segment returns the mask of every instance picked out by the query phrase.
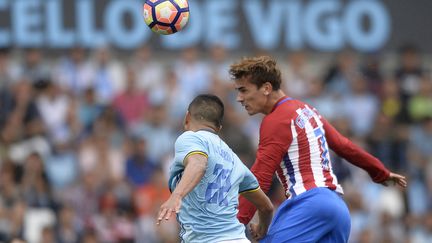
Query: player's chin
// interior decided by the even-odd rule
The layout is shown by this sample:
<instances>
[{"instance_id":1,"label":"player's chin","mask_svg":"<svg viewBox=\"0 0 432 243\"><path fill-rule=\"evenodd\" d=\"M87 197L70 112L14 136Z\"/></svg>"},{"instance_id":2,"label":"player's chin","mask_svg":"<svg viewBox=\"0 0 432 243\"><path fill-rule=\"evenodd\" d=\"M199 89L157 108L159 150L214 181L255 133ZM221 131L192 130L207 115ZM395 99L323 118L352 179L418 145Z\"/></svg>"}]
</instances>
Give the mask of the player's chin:
<instances>
[{"instance_id":1,"label":"player's chin","mask_svg":"<svg viewBox=\"0 0 432 243\"><path fill-rule=\"evenodd\" d=\"M252 110L248 109L246 110L248 114L249 115L251 116L256 114L258 113Z\"/></svg>"},{"instance_id":2,"label":"player's chin","mask_svg":"<svg viewBox=\"0 0 432 243\"><path fill-rule=\"evenodd\" d=\"M251 116L256 114L257 112L252 109L251 108L250 106L246 105L244 107L246 111L248 114L249 115Z\"/></svg>"}]
</instances>

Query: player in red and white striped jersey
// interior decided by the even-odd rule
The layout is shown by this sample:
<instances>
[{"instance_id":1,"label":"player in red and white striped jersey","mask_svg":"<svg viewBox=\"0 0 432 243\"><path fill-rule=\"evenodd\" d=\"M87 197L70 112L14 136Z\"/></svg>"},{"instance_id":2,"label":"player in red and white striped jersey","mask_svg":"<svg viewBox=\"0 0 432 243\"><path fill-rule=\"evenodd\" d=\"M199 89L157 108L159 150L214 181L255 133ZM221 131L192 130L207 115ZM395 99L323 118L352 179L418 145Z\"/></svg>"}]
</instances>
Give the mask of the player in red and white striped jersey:
<instances>
[{"instance_id":1,"label":"player in red and white striped jersey","mask_svg":"<svg viewBox=\"0 0 432 243\"><path fill-rule=\"evenodd\" d=\"M231 66L230 73L235 82L235 87L238 92L237 99L245 108L249 115L261 113L266 115L261 124L259 145L255 161L251 170L257 178L262 189L266 192L270 189L274 173L284 187L287 199L280 207L274 218L267 235L261 242L348 242L350 228L350 219L348 210L341 196L343 192L332 169L331 160L329 153L329 148L353 164L367 171L374 182L386 185L389 181L406 188L407 183L405 177L388 171L378 159L369 154L342 135L321 116L316 109L298 100L287 97L281 89L281 76L274 60L269 57L259 57L255 58L246 58ZM246 225L251 219L256 211L252 204L240 197L238 219ZM257 239L262 238L268 232L264 232L255 225L251 225L253 237Z\"/></svg>"}]
</instances>

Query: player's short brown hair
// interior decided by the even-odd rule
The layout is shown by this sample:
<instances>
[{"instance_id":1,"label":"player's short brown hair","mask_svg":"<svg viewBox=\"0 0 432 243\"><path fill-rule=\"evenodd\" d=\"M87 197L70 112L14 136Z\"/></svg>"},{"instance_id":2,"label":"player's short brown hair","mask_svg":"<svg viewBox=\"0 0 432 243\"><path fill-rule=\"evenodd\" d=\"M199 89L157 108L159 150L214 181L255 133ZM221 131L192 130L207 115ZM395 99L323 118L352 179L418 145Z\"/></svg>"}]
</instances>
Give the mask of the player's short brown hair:
<instances>
[{"instance_id":1,"label":"player's short brown hair","mask_svg":"<svg viewBox=\"0 0 432 243\"><path fill-rule=\"evenodd\" d=\"M244 78L249 78L249 81L254 84L259 88L265 83L268 82L272 85L273 90L279 90L281 85L281 73L279 69L276 65L276 60L268 56L261 56L259 57L244 58L238 62L231 65L229 72L230 75L233 80L238 80Z\"/></svg>"}]
</instances>

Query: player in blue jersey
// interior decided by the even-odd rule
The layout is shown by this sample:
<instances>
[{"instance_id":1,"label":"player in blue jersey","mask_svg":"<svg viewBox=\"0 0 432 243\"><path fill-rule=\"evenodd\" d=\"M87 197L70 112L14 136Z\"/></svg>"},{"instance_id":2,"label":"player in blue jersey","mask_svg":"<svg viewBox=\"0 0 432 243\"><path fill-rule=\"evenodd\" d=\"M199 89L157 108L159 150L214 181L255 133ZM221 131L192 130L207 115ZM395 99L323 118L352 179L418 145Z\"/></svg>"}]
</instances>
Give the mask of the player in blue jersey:
<instances>
[{"instance_id":1,"label":"player in blue jersey","mask_svg":"<svg viewBox=\"0 0 432 243\"><path fill-rule=\"evenodd\" d=\"M185 132L177 138L175 145L175 157L170 173L169 186L172 193L169 199L161 206L157 221L158 225L164 219L168 220L171 216L176 214L181 227L180 235L182 242L212 243L217 242L249 242L245 235L245 227L237 220L238 194L240 193L258 208L258 224L251 225L251 231L255 240L264 237L271 221L273 210L272 203L259 187L258 181L225 142L218 136L224 113L224 106L220 99L213 95L198 95L190 104L184 120Z\"/></svg>"}]
</instances>

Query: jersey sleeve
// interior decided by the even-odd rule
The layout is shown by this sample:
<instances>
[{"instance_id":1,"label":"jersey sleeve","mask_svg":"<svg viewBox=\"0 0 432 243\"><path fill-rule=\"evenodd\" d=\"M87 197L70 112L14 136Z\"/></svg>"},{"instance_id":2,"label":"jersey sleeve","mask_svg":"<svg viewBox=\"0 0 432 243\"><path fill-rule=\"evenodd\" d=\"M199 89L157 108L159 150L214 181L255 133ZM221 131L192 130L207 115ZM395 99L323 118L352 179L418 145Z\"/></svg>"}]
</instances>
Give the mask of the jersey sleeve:
<instances>
[{"instance_id":1,"label":"jersey sleeve","mask_svg":"<svg viewBox=\"0 0 432 243\"><path fill-rule=\"evenodd\" d=\"M240 183L239 188L239 193L249 192L257 190L259 188L259 184L256 178L250 170L243 164L240 165L243 167L244 174L243 181Z\"/></svg>"},{"instance_id":2,"label":"jersey sleeve","mask_svg":"<svg viewBox=\"0 0 432 243\"><path fill-rule=\"evenodd\" d=\"M348 161L354 165L363 169L368 172L373 181L379 184L389 178L390 172L377 158L368 153L358 146L353 143L347 138L342 135L327 121L323 118L320 119L323 123L327 141L329 146L334 152Z\"/></svg>"},{"instance_id":3,"label":"jersey sleeve","mask_svg":"<svg viewBox=\"0 0 432 243\"><path fill-rule=\"evenodd\" d=\"M175 143L175 161L177 162L181 162L183 163L185 159L189 156L193 154L201 154L207 157L208 157L208 147L207 143L202 137L195 133L190 131L188 131L179 136Z\"/></svg>"},{"instance_id":4,"label":"jersey sleeve","mask_svg":"<svg viewBox=\"0 0 432 243\"><path fill-rule=\"evenodd\" d=\"M174 190L177 184L180 180L182 176L185 167L184 162L187 157L193 154L201 154L208 157L208 146L206 141L196 133L188 131L178 137L175 143L174 147L175 151L175 155L174 160L170 168L170 176L168 181L168 185L171 192Z\"/></svg>"},{"instance_id":5,"label":"jersey sleeve","mask_svg":"<svg viewBox=\"0 0 432 243\"><path fill-rule=\"evenodd\" d=\"M260 139L255 161L251 169L252 172L256 177L262 190L267 193L269 190L273 180L273 176L287 150L292 141L291 125L291 121L287 121L263 120L260 131ZM254 205L244 198L245 197L240 196L239 201L239 210L238 217L239 221L245 224L249 223L255 213L256 209Z\"/></svg>"}]
</instances>

